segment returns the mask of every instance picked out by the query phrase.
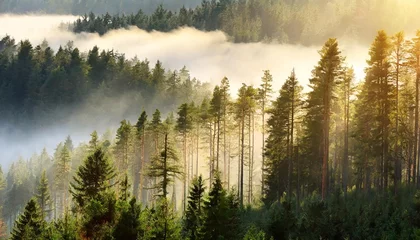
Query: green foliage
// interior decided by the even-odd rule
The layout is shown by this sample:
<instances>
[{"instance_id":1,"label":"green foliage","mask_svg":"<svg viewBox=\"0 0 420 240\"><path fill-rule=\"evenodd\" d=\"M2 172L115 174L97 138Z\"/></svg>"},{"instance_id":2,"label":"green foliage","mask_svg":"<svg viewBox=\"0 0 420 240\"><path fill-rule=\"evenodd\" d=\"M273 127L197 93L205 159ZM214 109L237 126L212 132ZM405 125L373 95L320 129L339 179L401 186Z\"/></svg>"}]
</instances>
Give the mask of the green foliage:
<instances>
[{"instance_id":1,"label":"green foliage","mask_svg":"<svg viewBox=\"0 0 420 240\"><path fill-rule=\"evenodd\" d=\"M168 239L178 240L182 239L181 236L181 227L180 223L177 218L176 215L165 197L160 197L158 200L157 205L147 213L147 222L145 227L149 230L146 233L145 239L152 240L157 240Z\"/></svg>"},{"instance_id":2,"label":"green foliage","mask_svg":"<svg viewBox=\"0 0 420 240\"><path fill-rule=\"evenodd\" d=\"M243 239L244 240L266 240L266 235L264 231L260 230L258 230L258 228L254 226L251 226L245 235Z\"/></svg>"},{"instance_id":3,"label":"green foliage","mask_svg":"<svg viewBox=\"0 0 420 240\"><path fill-rule=\"evenodd\" d=\"M116 221L117 215L117 202L116 198L115 193L108 191L102 192L94 198L88 201L83 209L83 217L81 225L81 230L84 237L91 239L104 239L108 238L112 236L112 228Z\"/></svg>"},{"instance_id":4,"label":"green foliage","mask_svg":"<svg viewBox=\"0 0 420 240\"><path fill-rule=\"evenodd\" d=\"M116 175L113 167L108 158L105 154L102 149L96 149L95 152L88 156L85 160L83 165L79 167L78 171L73 178L71 193L79 206L84 207L87 202L101 196L105 192L113 185L109 182L116 179L114 179Z\"/></svg>"},{"instance_id":5,"label":"green foliage","mask_svg":"<svg viewBox=\"0 0 420 240\"><path fill-rule=\"evenodd\" d=\"M209 193L208 198L204 203L203 212L202 226L199 230L199 233L202 239L237 239L238 230L237 229L239 223L237 217L239 205L238 201L234 195L230 194L228 195L223 188L219 175L217 175L213 183Z\"/></svg>"},{"instance_id":6,"label":"green foliage","mask_svg":"<svg viewBox=\"0 0 420 240\"><path fill-rule=\"evenodd\" d=\"M55 240L56 239L69 240L75 240L79 239L78 232L79 231L78 224L76 219L74 215L69 214L65 214L63 218L58 219L54 224L54 233L56 236Z\"/></svg>"},{"instance_id":7,"label":"green foliage","mask_svg":"<svg viewBox=\"0 0 420 240\"><path fill-rule=\"evenodd\" d=\"M185 213L183 227L183 233L184 237L191 240L195 240L200 239L199 230L202 225L202 220L204 200L204 195L205 189L203 180L201 175L198 177L194 178L190 190L188 198L188 204L187 209Z\"/></svg>"},{"instance_id":8,"label":"green foliage","mask_svg":"<svg viewBox=\"0 0 420 240\"><path fill-rule=\"evenodd\" d=\"M138 239L145 234L142 228L141 217L142 213L141 206L136 203L136 199L132 198L129 203L123 201L121 208L121 215L113 230L113 237L116 239Z\"/></svg>"},{"instance_id":9,"label":"green foliage","mask_svg":"<svg viewBox=\"0 0 420 240\"><path fill-rule=\"evenodd\" d=\"M164 144L161 151L159 155L155 155L148 169L148 176L158 179L158 183L153 188L158 189L160 197L166 198L168 191L169 184L170 184L177 178L182 176L182 171L178 164L179 159L177 153L172 144L174 144L170 140L167 133L165 133L164 138Z\"/></svg>"},{"instance_id":10,"label":"green foliage","mask_svg":"<svg viewBox=\"0 0 420 240\"><path fill-rule=\"evenodd\" d=\"M50 194L48 181L45 170L42 174L38 184L37 189L36 197L42 213L43 218L45 218L45 214L51 212L51 196Z\"/></svg>"},{"instance_id":11,"label":"green foliage","mask_svg":"<svg viewBox=\"0 0 420 240\"><path fill-rule=\"evenodd\" d=\"M387 0L386 2L370 1L344 3L340 1L319 1L315 3L308 0L295 1L283 0L274 1L262 0L245 1L235 0L195 1L189 7L196 7L191 9L178 5L177 11L169 11L170 4L165 1L162 7L147 1L148 5L141 7L137 13L133 12L133 8L123 11L118 11L119 7L110 7L107 11L120 13L120 15L111 16L94 8L98 12L105 14L99 17L92 13L83 16L74 22L74 32L96 32L103 34L113 29L126 28L132 25L145 30L170 31L181 27L188 26L207 31L222 30L230 36L234 42L249 42L272 41L296 44L319 45L327 38L332 36L357 38L361 42L367 42L372 36L372 32L384 28L385 23L390 31L396 32L402 29L407 30L414 30L410 23L420 21L415 9L417 6L415 1L409 1ZM395 17L396 21L391 22L386 16L391 14ZM86 13L90 8L84 8L81 14ZM126 6L123 1L121 6ZM359 9L364 9L361 14Z\"/></svg>"},{"instance_id":12,"label":"green foliage","mask_svg":"<svg viewBox=\"0 0 420 240\"><path fill-rule=\"evenodd\" d=\"M19 219L15 223L15 225L11 234L11 240L32 239L42 239L42 236L45 224L44 220L43 220L41 211L35 199L31 199L25 207L24 212L20 215Z\"/></svg>"}]
</instances>

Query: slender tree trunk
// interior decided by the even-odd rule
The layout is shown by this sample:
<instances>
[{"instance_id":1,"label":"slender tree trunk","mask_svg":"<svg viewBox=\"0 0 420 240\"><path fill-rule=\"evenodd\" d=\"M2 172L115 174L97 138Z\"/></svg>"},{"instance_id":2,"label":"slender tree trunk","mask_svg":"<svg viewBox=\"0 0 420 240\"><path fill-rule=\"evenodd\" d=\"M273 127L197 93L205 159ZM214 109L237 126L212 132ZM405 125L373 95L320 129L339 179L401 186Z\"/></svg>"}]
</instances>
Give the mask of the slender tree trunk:
<instances>
[{"instance_id":1,"label":"slender tree trunk","mask_svg":"<svg viewBox=\"0 0 420 240\"><path fill-rule=\"evenodd\" d=\"M199 173L198 172L199 155L199 146L200 138L199 131L200 133L200 128L201 127L197 126L197 132L196 147L196 169L195 173L196 171L195 176L197 177Z\"/></svg>"},{"instance_id":2,"label":"slender tree trunk","mask_svg":"<svg viewBox=\"0 0 420 240\"><path fill-rule=\"evenodd\" d=\"M231 163L231 139L229 136L228 152L228 159L227 176L227 189L230 189L230 179Z\"/></svg>"},{"instance_id":3,"label":"slender tree trunk","mask_svg":"<svg viewBox=\"0 0 420 240\"><path fill-rule=\"evenodd\" d=\"M163 165L164 172L163 177L163 183L162 187L163 193L163 197L166 198L168 192L167 191L167 182L168 178L167 167L167 155L168 145L168 141L167 139L168 135L169 134L165 133L164 142L164 148L163 163L164 167Z\"/></svg>"},{"instance_id":4,"label":"slender tree trunk","mask_svg":"<svg viewBox=\"0 0 420 240\"><path fill-rule=\"evenodd\" d=\"M330 80L326 85L326 87L324 95L324 99L323 128L323 151L322 158L323 156L322 167L322 199L325 200L327 195L328 187L328 169L329 147L329 134L330 112Z\"/></svg>"},{"instance_id":5,"label":"slender tree trunk","mask_svg":"<svg viewBox=\"0 0 420 240\"><path fill-rule=\"evenodd\" d=\"M290 153L291 155L289 157L290 160L289 165L289 182L289 191L288 196L290 202L291 199L291 193L292 195L291 187L292 189L291 184L293 172L293 163L292 159L295 154L294 153L294 129L295 101L295 86L296 88L295 81L292 88L292 95L291 110L290 129ZM297 191L298 193L298 188Z\"/></svg>"},{"instance_id":6,"label":"slender tree trunk","mask_svg":"<svg viewBox=\"0 0 420 240\"><path fill-rule=\"evenodd\" d=\"M287 120L287 133L286 142L287 140L286 147L286 151L288 167L287 174L287 198L290 202L291 190L291 182L292 172L291 174L292 168L292 161L291 157L292 155L290 152L291 147L290 145L291 143L290 138L291 134L290 133L291 123L290 115L288 115Z\"/></svg>"},{"instance_id":7,"label":"slender tree trunk","mask_svg":"<svg viewBox=\"0 0 420 240\"><path fill-rule=\"evenodd\" d=\"M139 175L140 175L139 178L139 199L143 204L143 174L145 158L145 130L144 126L142 130L141 145L141 161Z\"/></svg>"},{"instance_id":8,"label":"slender tree trunk","mask_svg":"<svg viewBox=\"0 0 420 240\"><path fill-rule=\"evenodd\" d=\"M223 155L224 153L223 159L224 165L223 174L224 184L226 184L227 172L227 161L226 152L227 154L226 147L226 112L226 98L224 102L223 120Z\"/></svg>"},{"instance_id":9,"label":"slender tree trunk","mask_svg":"<svg viewBox=\"0 0 420 240\"><path fill-rule=\"evenodd\" d=\"M349 118L350 114L349 110L350 104L350 80L346 82L345 89L345 111L344 115L345 115L344 119L345 123L344 130L344 153L342 171L342 180L343 186L342 184L345 200L347 197L348 177L348 168L349 162L348 164L349 158L348 154L349 148Z\"/></svg>"},{"instance_id":10,"label":"slender tree trunk","mask_svg":"<svg viewBox=\"0 0 420 240\"><path fill-rule=\"evenodd\" d=\"M420 151L419 136L419 95L420 75L420 56L417 56L416 83L416 93L415 114L415 149L414 153L413 170L413 182L419 184L420 182L418 178L420 175L418 170L417 167L420 166L420 161L418 165L418 159L420 155Z\"/></svg>"},{"instance_id":11,"label":"slender tree trunk","mask_svg":"<svg viewBox=\"0 0 420 240\"><path fill-rule=\"evenodd\" d=\"M299 148L297 145L295 148L294 146L295 152L295 157L297 168L297 180L296 197L296 203L297 201L296 208L296 212L299 213L300 207L300 194L301 190L300 181L300 177L301 169L300 171L299 153Z\"/></svg>"},{"instance_id":12,"label":"slender tree trunk","mask_svg":"<svg viewBox=\"0 0 420 240\"><path fill-rule=\"evenodd\" d=\"M400 165L399 160L400 162L399 153L399 68L400 62L399 49L397 53L396 80L396 106L395 127L396 134L395 147L395 151L394 149L395 155L395 164L394 169L395 167L394 180L394 194L396 195L398 191L398 189L401 179L400 175L401 175Z\"/></svg>"},{"instance_id":13,"label":"slender tree trunk","mask_svg":"<svg viewBox=\"0 0 420 240\"><path fill-rule=\"evenodd\" d=\"M248 118L248 204L251 204L251 190L252 182L251 184L252 178L252 148L251 144L252 138L252 126L251 117L251 113L249 113Z\"/></svg>"},{"instance_id":14,"label":"slender tree trunk","mask_svg":"<svg viewBox=\"0 0 420 240\"><path fill-rule=\"evenodd\" d=\"M261 196L263 196L264 190L264 178L265 160L265 122L265 97L263 97L262 102L262 155L261 176Z\"/></svg>"},{"instance_id":15,"label":"slender tree trunk","mask_svg":"<svg viewBox=\"0 0 420 240\"><path fill-rule=\"evenodd\" d=\"M219 160L220 144L220 112L218 113L217 122L217 137L216 154L216 171L218 172L220 171L219 164Z\"/></svg>"},{"instance_id":16,"label":"slender tree trunk","mask_svg":"<svg viewBox=\"0 0 420 240\"><path fill-rule=\"evenodd\" d=\"M241 136L240 134L241 140L241 159L240 164L241 162L240 173L240 204L242 208L243 206L243 189L244 171L244 143L245 125L244 113L243 112L241 123Z\"/></svg>"},{"instance_id":17,"label":"slender tree trunk","mask_svg":"<svg viewBox=\"0 0 420 240\"><path fill-rule=\"evenodd\" d=\"M213 146L212 141L213 139L212 134L213 136L212 129L212 123L210 123L209 126L210 126L209 137L209 146L210 144L209 152L210 150L209 157L210 155L209 164L209 187L211 187L212 180L213 176L212 168L213 156Z\"/></svg>"},{"instance_id":18,"label":"slender tree trunk","mask_svg":"<svg viewBox=\"0 0 420 240\"><path fill-rule=\"evenodd\" d=\"M183 198L182 202L183 206L183 212L185 212L186 208L187 190L187 185L186 187L188 176L187 161L187 152L186 154L187 148L187 139L186 132L184 132L183 135L183 148L184 166L184 170L186 170L187 172L187 176L184 177L183 182ZM165 150L166 152L166 148L167 134L165 134Z\"/></svg>"}]
</instances>

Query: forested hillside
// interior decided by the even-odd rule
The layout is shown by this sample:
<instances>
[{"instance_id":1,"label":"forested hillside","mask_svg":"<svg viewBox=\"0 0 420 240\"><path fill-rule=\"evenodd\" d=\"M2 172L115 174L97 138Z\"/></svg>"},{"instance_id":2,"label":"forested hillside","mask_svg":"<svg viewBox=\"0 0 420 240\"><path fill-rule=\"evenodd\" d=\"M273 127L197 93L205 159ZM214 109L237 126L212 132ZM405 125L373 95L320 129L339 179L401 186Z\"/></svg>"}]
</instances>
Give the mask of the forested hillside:
<instances>
[{"instance_id":1,"label":"forested hillside","mask_svg":"<svg viewBox=\"0 0 420 240\"><path fill-rule=\"evenodd\" d=\"M82 1L76 0L45 1L37 0L5 0L0 2L0 13L15 13L22 14L35 13L62 14L66 14L81 15L87 12L93 12L97 14L103 14L107 13L116 14L127 14L132 13L139 9L143 9L144 12L150 13L154 11L160 4L164 5L166 9L175 10L179 9L183 6L192 8L200 4L201 0L144 0L140 1L128 0L110 0L106 1L86 0Z\"/></svg>"},{"instance_id":2,"label":"forested hillside","mask_svg":"<svg viewBox=\"0 0 420 240\"><path fill-rule=\"evenodd\" d=\"M316 1L302 0L250 0L246 1L236 0L205 0L195 8L181 7L177 9L168 8L164 5L160 5L151 12L141 8L134 12L116 15L112 13L97 16L93 13L83 16L74 23L74 32L95 32L103 34L112 29L124 28L133 25L145 30L170 31L179 27L188 26L207 31L220 30L225 32L235 42L257 42L262 41L309 45L320 45L331 36L356 40L365 44L369 43L378 29L384 29L391 32L395 32L403 30L412 32L416 30L414 23L419 22L418 5L417 0L354 0L350 1L336 0L320 0Z\"/></svg>"},{"instance_id":3,"label":"forested hillside","mask_svg":"<svg viewBox=\"0 0 420 240\"><path fill-rule=\"evenodd\" d=\"M131 87L150 94L148 99L159 96L152 110L143 109L139 102L135 111L138 118L134 123L122 118L116 133L109 131L100 134L92 129L90 140L75 146L70 136L58 144L54 152L43 151L28 159L21 158L13 163L8 172L0 174L0 197L3 221L0 236L6 236L9 228L11 239L242 239L250 240L277 239L418 239L420 235L420 147L419 132L420 30L413 38L405 37L403 31L389 36L385 31L378 31L371 44L363 81L356 83L351 63L346 60L337 39L329 38L319 51L319 59L312 71L309 92L304 94L298 72L292 68L281 89L272 89L275 80L268 69L263 72L258 86L244 84L235 92L231 90L228 75L209 93L203 85L190 79L185 69L165 75L159 61L150 71L146 61L127 60L111 51L100 52L95 48L83 55L71 44L54 53L45 44L33 48L27 40L16 45L10 37L3 38L1 50L3 76L16 77L1 84L10 88L0 96L8 96L16 113L27 112L26 98L33 89L39 89L40 99L51 107L72 103L88 90L107 86L122 93ZM26 87L36 83L38 88ZM264 152L258 154L260 146Z\"/></svg>"},{"instance_id":4,"label":"forested hillside","mask_svg":"<svg viewBox=\"0 0 420 240\"><path fill-rule=\"evenodd\" d=\"M163 111L171 111L183 102L200 101L209 90L209 86L189 76L189 71L185 68L178 70L165 69L162 62L151 63L147 60L126 59L124 55L110 50L101 50L95 47L87 52L80 52L71 42L54 52L46 41L37 46L33 46L29 41L16 42L12 37L6 36L0 42L0 123L12 123L16 127L24 128L28 126L35 127L48 126L59 123L66 123L70 120L74 120L84 124L94 122L112 112L112 108L123 108L127 112L122 114L128 116L142 108L148 110L159 108ZM95 119L88 119L96 116Z\"/></svg>"}]
</instances>

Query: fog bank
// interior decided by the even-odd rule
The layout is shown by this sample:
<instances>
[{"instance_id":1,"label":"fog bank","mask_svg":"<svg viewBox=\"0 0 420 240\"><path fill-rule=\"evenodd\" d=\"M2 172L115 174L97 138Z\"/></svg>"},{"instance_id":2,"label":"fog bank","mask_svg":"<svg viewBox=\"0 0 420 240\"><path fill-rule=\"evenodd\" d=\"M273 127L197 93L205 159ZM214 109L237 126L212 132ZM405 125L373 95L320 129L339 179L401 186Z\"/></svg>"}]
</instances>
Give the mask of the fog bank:
<instances>
[{"instance_id":1,"label":"fog bank","mask_svg":"<svg viewBox=\"0 0 420 240\"><path fill-rule=\"evenodd\" d=\"M189 28L182 28L169 33L155 32L148 32L135 28L115 30L101 36L89 33L76 34L66 29L62 25L73 21L76 17L72 16L46 15L0 15L0 37L10 35L18 41L28 39L34 44L39 44L45 39L56 50L70 41L82 51L87 51L96 45L102 49L113 49L129 58L137 57L142 60L146 58L153 64L158 60L162 61L165 68L178 69L185 65L190 71L192 77L196 77L202 81L218 84L225 75L231 82L232 94L236 96L236 91L242 83L259 85L263 70L267 69L271 71L274 79L273 88L276 94L294 67L298 78L307 91L307 85L313 68L319 59L318 51L322 46L305 46L269 43L258 43L236 44L228 41L228 37L222 31L204 32ZM4 164L15 158L21 153L25 158L33 151L41 151L43 146L53 149L58 142L64 140L65 136L71 134L77 145L77 141L86 140L89 136L88 132L101 127L97 125L87 126L82 123L78 123L67 126L53 126L49 129L38 129L32 133L22 133L24 141L20 140L21 136L17 137L8 135L9 130L14 126L0 126L0 146L7 146L7 150L0 151L0 163ZM354 67L358 79L362 78L368 51L368 46L361 46L350 39L339 39L340 47L349 65ZM126 118L119 111L111 112L112 120ZM16 138L16 145L8 140ZM120 121L116 120L113 127L117 126ZM118 109L124 108L119 101Z\"/></svg>"}]
</instances>

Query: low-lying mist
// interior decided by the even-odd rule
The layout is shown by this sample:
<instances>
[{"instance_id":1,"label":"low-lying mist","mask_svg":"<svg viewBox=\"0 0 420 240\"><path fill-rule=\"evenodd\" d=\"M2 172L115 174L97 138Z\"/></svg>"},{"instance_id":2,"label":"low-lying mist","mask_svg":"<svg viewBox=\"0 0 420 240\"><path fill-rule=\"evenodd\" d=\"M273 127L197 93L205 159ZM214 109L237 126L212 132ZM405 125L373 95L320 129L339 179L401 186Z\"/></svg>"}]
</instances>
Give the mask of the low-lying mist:
<instances>
[{"instance_id":1,"label":"low-lying mist","mask_svg":"<svg viewBox=\"0 0 420 240\"><path fill-rule=\"evenodd\" d=\"M302 85L308 90L307 84L313 67L319 59L318 51L322 46L306 46L265 43L236 44L228 41L228 37L222 31L204 32L189 28L182 28L169 33L155 32L148 32L135 28L117 30L111 31L103 36L89 33L75 34L67 29L65 25L77 18L73 16L47 15L0 15L0 38L8 34L17 40L29 39L33 44L40 44L43 40L47 40L50 46L55 50L71 41L73 45L83 51L87 51L96 45L101 49L113 49L129 58L148 59L152 64L158 60L162 61L165 68L174 69L179 69L185 66L190 70L191 76L215 85L225 76L230 80L232 96L236 96L236 90L244 83L258 86L264 70L269 69L274 77L273 89L276 97L281 86L293 68ZM33 151L39 152L46 146L50 153L59 142L64 140L67 135L71 135L75 143L89 139L89 133L94 130L103 131L109 127L117 128L120 120L127 118L134 122L141 110L141 105L136 112L131 112L131 108L124 106L124 99L119 98L114 101L108 99L105 103L108 111L106 116L94 121L85 122L86 117L94 115L89 108L83 108L73 113L73 117L64 123L58 123L45 129L34 129L30 132L21 132L15 129L13 125L0 125L0 163L6 166L20 155L28 158ZM350 39L339 39L343 55L347 57L347 64L355 68L357 80L363 77L363 70L368 52L368 46L362 46ZM161 106L148 106L155 109Z\"/></svg>"}]
</instances>

